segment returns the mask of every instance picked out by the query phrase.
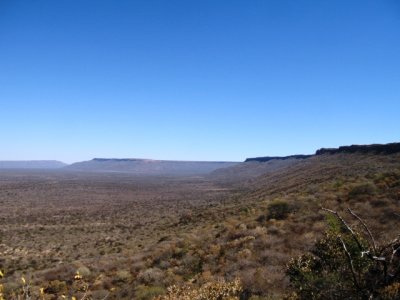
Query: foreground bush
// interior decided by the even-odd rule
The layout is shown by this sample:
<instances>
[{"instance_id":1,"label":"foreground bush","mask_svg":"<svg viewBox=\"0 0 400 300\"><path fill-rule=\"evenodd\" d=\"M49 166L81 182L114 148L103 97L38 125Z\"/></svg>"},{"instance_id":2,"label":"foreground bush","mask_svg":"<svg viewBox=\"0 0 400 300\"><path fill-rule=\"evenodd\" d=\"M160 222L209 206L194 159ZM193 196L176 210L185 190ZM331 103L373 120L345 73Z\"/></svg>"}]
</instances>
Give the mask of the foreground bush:
<instances>
[{"instance_id":1,"label":"foreground bush","mask_svg":"<svg viewBox=\"0 0 400 300\"><path fill-rule=\"evenodd\" d=\"M295 293L288 298L293 299L400 299L400 257L398 251L400 247L400 240L397 238L388 243L377 245L371 232L363 220L349 209L349 213L360 223L363 232L356 232L336 211L326 210L337 219L330 218L330 229L326 232L324 237L317 242L311 252L291 261L288 266L287 271L291 285L295 289Z\"/></svg>"}]
</instances>

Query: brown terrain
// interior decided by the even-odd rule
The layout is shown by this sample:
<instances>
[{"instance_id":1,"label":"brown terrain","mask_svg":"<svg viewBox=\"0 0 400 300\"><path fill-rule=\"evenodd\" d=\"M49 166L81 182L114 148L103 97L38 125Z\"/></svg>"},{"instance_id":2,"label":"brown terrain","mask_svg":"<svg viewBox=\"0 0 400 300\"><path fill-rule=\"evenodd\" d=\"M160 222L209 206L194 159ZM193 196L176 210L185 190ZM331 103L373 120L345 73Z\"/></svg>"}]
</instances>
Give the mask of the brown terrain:
<instances>
[{"instance_id":1,"label":"brown terrain","mask_svg":"<svg viewBox=\"0 0 400 300\"><path fill-rule=\"evenodd\" d=\"M29 283L33 299L62 299L63 295L70 297L98 299L152 299L173 285L200 286L207 282L240 280L243 290L242 299L280 299L291 290L284 271L290 259L307 252L326 229L326 216L321 206L343 212L348 206L364 218L380 241L387 240L398 234L400 190L400 153L376 151L328 151L306 158L275 159L264 161L250 161L215 171L209 175L197 176L139 176L131 173L89 172L62 169L52 170L0 170L0 269L6 274L2 280L5 295L12 295L23 288L20 278L24 277ZM76 288L74 279L78 271L88 286L88 293ZM40 288L44 288L44 294L40 294Z\"/></svg>"}]
</instances>

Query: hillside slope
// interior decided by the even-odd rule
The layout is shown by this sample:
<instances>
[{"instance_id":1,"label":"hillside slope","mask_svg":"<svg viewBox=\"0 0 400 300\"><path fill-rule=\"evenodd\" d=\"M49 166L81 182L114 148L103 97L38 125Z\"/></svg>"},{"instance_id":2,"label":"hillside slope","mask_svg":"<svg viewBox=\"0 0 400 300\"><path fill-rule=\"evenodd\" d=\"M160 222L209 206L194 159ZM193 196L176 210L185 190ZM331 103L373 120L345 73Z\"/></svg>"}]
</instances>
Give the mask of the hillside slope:
<instances>
[{"instance_id":1,"label":"hillside slope","mask_svg":"<svg viewBox=\"0 0 400 300\"><path fill-rule=\"evenodd\" d=\"M400 153L400 143L390 143L388 144L356 145L346 146L342 146L338 148L322 148L318 150L312 155L301 155L279 156L271 156L248 158L242 163L229 167L217 170L210 174L210 178L224 182L248 184L247 180L252 180L260 175L274 174L279 171L283 171L284 169L298 165L308 165L310 159L323 155L346 154L375 155L386 155ZM292 172L292 169L288 169L288 172Z\"/></svg>"},{"instance_id":2,"label":"hillside slope","mask_svg":"<svg viewBox=\"0 0 400 300\"><path fill-rule=\"evenodd\" d=\"M270 174L282 169L295 165L301 162L303 159L291 158L289 159L273 159L266 161L261 161L251 160L228 167L224 168L218 169L212 172L209 177L214 180L227 183L246 184L247 181L254 179L264 174Z\"/></svg>"},{"instance_id":3,"label":"hillside slope","mask_svg":"<svg viewBox=\"0 0 400 300\"><path fill-rule=\"evenodd\" d=\"M337 210L351 220L352 226L357 222L346 214L346 210L349 206L363 218L380 241L391 239L398 234L400 191L400 153L385 155L354 153L333 154L318 155L259 177L243 186L220 206L204 211L204 209L193 210L191 222L200 225L190 234L185 234L182 238L152 249L150 256L153 262L149 268L159 268L163 265L174 265L174 271L166 269L166 274L171 271L179 274L187 272L186 261L200 261L200 268L196 269L194 277L200 283L215 278L223 277L229 280L240 278L246 292L251 295L281 299L284 293L289 291L288 282L285 276L285 267L291 259L307 252L326 229L326 216L321 207ZM179 249L183 245L187 250L177 261L173 256L169 257L165 249Z\"/></svg>"}]
</instances>

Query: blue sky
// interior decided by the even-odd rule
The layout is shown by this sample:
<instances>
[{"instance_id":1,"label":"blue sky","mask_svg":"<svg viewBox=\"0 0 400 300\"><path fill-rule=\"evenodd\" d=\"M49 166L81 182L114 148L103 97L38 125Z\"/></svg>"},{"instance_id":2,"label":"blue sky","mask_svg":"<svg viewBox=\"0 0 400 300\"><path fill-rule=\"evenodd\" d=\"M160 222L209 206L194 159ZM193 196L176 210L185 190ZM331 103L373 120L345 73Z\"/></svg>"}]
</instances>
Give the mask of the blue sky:
<instances>
[{"instance_id":1,"label":"blue sky","mask_svg":"<svg viewBox=\"0 0 400 300\"><path fill-rule=\"evenodd\" d=\"M136 157L161 159L208 160L241 160L253 156L282 155L313 152L318 148L354 144L399 142L400 116L400 3L396 0L346 0L324 1L286 0L222 1L210 0L152 1L55 0L39 1L0 0L0 160L35 159L55 159L71 162L100 157Z\"/></svg>"}]
</instances>

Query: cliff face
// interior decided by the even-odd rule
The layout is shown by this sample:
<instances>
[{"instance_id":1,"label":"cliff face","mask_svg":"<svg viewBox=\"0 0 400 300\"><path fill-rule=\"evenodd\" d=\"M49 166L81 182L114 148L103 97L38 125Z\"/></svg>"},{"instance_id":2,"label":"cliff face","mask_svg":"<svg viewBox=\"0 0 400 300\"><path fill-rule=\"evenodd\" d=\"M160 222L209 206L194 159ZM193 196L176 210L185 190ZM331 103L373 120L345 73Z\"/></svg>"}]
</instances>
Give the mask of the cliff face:
<instances>
[{"instance_id":1,"label":"cliff face","mask_svg":"<svg viewBox=\"0 0 400 300\"><path fill-rule=\"evenodd\" d=\"M322 148L316 151L316 155L330 154L347 153L373 154L392 154L400 152L400 143L390 143L388 144L378 144L364 145L360 145L342 146L338 148Z\"/></svg>"}]
</instances>

